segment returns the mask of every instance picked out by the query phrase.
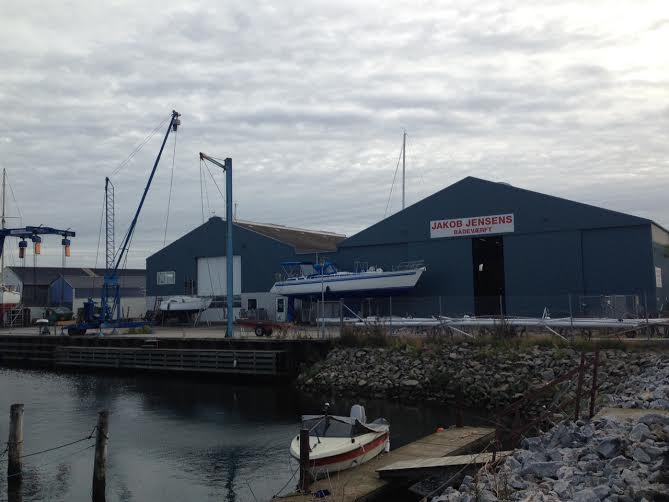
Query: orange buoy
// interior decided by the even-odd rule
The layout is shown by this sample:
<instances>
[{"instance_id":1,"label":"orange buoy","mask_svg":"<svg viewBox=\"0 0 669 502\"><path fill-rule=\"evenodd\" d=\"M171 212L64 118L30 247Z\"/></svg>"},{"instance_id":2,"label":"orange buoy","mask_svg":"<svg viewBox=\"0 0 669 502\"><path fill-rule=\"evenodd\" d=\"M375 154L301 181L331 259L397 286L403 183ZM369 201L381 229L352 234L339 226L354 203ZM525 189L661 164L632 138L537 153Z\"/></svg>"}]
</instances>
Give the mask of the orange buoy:
<instances>
[{"instance_id":1,"label":"orange buoy","mask_svg":"<svg viewBox=\"0 0 669 502\"><path fill-rule=\"evenodd\" d=\"M445 429L442 427L438 427L436 431L437 432L443 432Z\"/></svg>"},{"instance_id":2,"label":"orange buoy","mask_svg":"<svg viewBox=\"0 0 669 502\"><path fill-rule=\"evenodd\" d=\"M40 255L41 253L41 243L39 242L35 242L34 245L34 254L36 255Z\"/></svg>"}]
</instances>

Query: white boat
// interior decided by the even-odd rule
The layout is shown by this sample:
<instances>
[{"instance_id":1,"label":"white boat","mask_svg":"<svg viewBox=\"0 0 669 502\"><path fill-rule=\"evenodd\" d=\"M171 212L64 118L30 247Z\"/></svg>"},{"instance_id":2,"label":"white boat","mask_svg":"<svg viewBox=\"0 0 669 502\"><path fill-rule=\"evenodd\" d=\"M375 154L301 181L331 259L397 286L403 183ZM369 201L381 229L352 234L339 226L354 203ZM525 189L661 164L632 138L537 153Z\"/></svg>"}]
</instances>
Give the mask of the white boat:
<instances>
[{"instance_id":1,"label":"white boat","mask_svg":"<svg viewBox=\"0 0 669 502\"><path fill-rule=\"evenodd\" d=\"M202 310L206 310L210 305L212 301L212 297L182 296L174 296L162 301L161 300L159 307L162 312L198 312Z\"/></svg>"},{"instance_id":2,"label":"white boat","mask_svg":"<svg viewBox=\"0 0 669 502\"><path fill-rule=\"evenodd\" d=\"M20 292L16 291L11 287L0 283L0 312L3 313L14 308L19 305L21 300L21 296Z\"/></svg>"},{"instance_id":3,"label":"white boat","mask_svg":"<svg viewBox=\"0 0 669 502\"><path fill-rule=\"evenodd\" d=\"M422 274L426 269L422 262L413 262L402 264L394 270L385 271L380 268L370 267L358 272L350 272L338 271L333 263L316 264L309 262L284 262L283 267L284 273L282 278L273 285L269 292L286 296L306 296L323 294L341 296L375 293L384 293L405 291L415 287Z\"/></svg>"},{"instance_id":4,"label":"white boat","mask_svg":"<svg viewBox=\"0 0 669 502\"><path fill-rule=\"evenodd\" d=\"M302 416L302 428L309 428L309 443L310 448L309 463L311 473L314 478L324 477L332 473L348 469L365 463L379 455L383 451L389 451L389 423L384 419L380 418L370 423L366 422L364 406L356 405L352 406L350 417L328 415L326 403L326 412L321 415L308 415ZM296 435L291 442L290 450L291 456L299 460L300 454L300 436Z\"/></svg>"}]
</instances>

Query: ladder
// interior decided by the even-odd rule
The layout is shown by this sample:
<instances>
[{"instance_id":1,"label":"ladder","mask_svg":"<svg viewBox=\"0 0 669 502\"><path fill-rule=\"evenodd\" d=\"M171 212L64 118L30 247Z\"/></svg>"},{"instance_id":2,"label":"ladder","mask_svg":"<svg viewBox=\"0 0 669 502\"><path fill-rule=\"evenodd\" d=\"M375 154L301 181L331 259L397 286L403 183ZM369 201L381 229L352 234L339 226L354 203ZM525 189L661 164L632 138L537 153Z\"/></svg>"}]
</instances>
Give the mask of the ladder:
<instances>
[{"instance_id":1,"label":"ladder","mask_svg":"<svg viewBox=\"0 0 669 502\"><path fill-rule=\"evenodd\" d=\"M22 304L18 304L13 308L6 311L5 318L6 319L5 326L11 328L24 326L24 308Z\"/></svg>"}]
</instances>

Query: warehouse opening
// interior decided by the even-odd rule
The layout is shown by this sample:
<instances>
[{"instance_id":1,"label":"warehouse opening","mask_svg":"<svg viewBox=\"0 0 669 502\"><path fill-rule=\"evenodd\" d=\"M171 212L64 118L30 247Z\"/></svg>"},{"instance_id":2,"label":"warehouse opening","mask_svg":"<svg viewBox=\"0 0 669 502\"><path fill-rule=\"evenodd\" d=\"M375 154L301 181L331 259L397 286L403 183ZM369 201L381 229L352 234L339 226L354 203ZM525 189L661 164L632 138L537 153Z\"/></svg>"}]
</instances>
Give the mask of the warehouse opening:
<instances>
[{"instance_id":1,"label":"warehouse opening","mask_svg":"<svg viewBox=\"0 0 669 502\"><path fill-rule=\"evenodd\" d=\"M503 237L472 238L472 249L474 280L475 316L498 315L502 314L505 308L505 287Z\"/></svg>"}]
</instances>

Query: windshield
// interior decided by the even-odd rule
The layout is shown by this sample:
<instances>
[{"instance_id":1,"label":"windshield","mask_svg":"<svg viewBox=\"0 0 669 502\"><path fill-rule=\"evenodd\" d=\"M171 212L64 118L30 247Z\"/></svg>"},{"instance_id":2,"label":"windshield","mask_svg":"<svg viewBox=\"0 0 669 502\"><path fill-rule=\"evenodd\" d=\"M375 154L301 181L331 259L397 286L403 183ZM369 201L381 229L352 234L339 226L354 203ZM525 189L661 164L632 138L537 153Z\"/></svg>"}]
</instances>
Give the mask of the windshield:
<instances>
[{"instance_id":1,"label":"windshield","mask_svg":"<svg viewBox=\"0 0 669 502\"><path fill-rule=\"evenodd\" d=\"M327 437L350 437L371 432L366 427L356 420L352 423L343 422L331 416L323 416L302 421L302 427L310 430L310 436Z\"/></svg>"}]
</instances>

